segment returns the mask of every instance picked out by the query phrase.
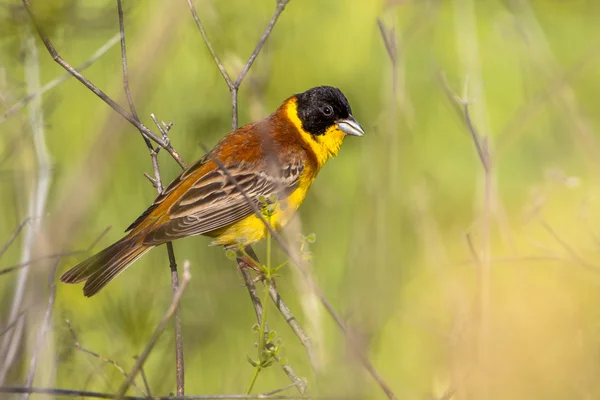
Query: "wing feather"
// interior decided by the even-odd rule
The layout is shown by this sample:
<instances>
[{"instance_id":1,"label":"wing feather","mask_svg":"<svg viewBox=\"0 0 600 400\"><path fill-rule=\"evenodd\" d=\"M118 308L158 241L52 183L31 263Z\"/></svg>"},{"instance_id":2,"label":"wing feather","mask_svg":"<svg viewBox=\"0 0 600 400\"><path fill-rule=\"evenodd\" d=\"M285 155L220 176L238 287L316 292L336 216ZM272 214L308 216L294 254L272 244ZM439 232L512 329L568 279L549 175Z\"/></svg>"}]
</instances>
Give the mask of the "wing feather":
<instances>
[{"instance_id":1,"label":"wing feather","mask_svg":"<svg viewBox=\"0 0 600 400\"><path fill-rule=\"evenodd\" d=\"M203 176L188 189L169 209L169 220L153 228L145 237L144 244L151 245L156 245L179 238L193 235L206 234L231 225L253 214L253 207L247 202L242 193L230 179L225 172L219 169L214 169ZM259 206L263 197L268 198L274 194L280 200L287 198L297 187L304 168L303 158L297 157L273 171L274 168L257 168L251 164L241 163L227 167L228 172L234 177L238 184L255 205Z\"/></svg>"}]
</instances>

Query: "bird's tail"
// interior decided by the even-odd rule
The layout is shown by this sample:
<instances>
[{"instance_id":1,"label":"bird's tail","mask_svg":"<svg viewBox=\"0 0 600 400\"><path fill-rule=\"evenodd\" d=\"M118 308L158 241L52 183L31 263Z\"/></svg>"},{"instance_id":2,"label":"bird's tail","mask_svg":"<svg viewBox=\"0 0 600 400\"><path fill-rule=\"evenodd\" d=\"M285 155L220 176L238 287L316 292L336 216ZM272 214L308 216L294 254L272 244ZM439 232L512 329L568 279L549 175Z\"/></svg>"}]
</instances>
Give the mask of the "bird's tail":
<instances>
[{"instance_id":1,"label":"bird's tail","mask_svg":"<svg viewBox=\"0 0 600 400\"><path fill-rule=\"evenodd\" d=\"M86 281L83 289L85 297L91 297L122 272L132 263L153 247L153 246L144 245L137 237L133 236L124 238L115 243L72 268L62 275L60 281L73 284Z\"/></svg>"}]
</instances>

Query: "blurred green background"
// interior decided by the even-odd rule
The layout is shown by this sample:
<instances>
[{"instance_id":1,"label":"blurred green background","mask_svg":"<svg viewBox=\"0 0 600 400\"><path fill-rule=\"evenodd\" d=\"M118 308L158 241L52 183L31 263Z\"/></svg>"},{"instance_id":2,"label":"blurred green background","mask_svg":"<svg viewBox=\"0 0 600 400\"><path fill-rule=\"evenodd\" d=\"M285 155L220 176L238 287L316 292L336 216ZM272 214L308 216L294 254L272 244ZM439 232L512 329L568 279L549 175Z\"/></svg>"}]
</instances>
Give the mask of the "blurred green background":
<instances>
[{"instance_id":1,"label":"blurred green background","mask_svg":"<svg viewBox=\"0 0 600 400\"><path fill-rule=\"evenodd\" d=\"M289 96L320 84L337 86L346 94L367 136L347 140L339 156L324 168L300 210L296 228L305 234L315 233L311 270L321 289L352 328L379 371L400 399L438 399L451 388L457 399L587 399L600 397L600 293L599 230L600 158L597 104L600 82L597 56L600 3L589 0L319 1L291 0L239 91L240 124L265 117ZM142 174L152 172L149 154L138 132L74 78L42 95L43 132L50 157L49 193L33 241L33 258L87 247L109 226L93 251L113 243L155 197L155 190ZM131 90L141 120L156 132L149 113L174 124L169 137L188 164L203 155L201 144L212 147L231 127L230 95L202 40L185 1L124 1ZM51 329L46 335L34 386L115 392L124 377L114 366L77 350L65 322L68 318L82 346L118 362L128 371L172 299L166 250L159 247L143 258L95 297L83 298L81 287L58 284ZM220 248L208 247L209 239L194 236L174 243L179 264L190 260L192 279L181 301L185 350L186 394L243 393L254 371L245 356L255 354L254 311L235 265ZM300 376L307 377L311 394L380 399L384 395L362 368L340 332L292 267L285 267L277 281L278 289L315 342L319 357L314 371L302 346L271 303L269 324L284 342L282 353ZM0 119L0 249L28 213L28 205L41 177L29 116L36 106ZM60 55L74 67L81 64L118 31L116 1L52 0L33 4ZM241 70L276 8L273 0L195 2L214 48L233 77ZM26 68L32 60L28 41L33 32L20 2L9 0L0 9L0 117L29 92ZM48 276L54 262L46 259L30 266L20 310L25 310L23 337L4 378L4 385L23 385L48 299ZM170 323L144 367L154 395L175 392L173 329ZM82 73L125 108L119 43ZM469 99L472 124L487 141L492 160L486 197L485 176L461 108L447 90ZM0 333L8 326L19 270L0 275ZM21 263L28 230L38 225L30 223L0 258L0 270ZM254 392L266 392L290 383L276 364L260 374ZM63 74L35 36L42 85ZM165 185L180 172L178 165L164 151L158 156ZM395 39L397 58L390 62L377 20ZM62 256L56 276L93 252ZM285 255L276 250L276 261L285 261ZM264 258L265 245L258 245L257 253Z\"/></svg>"}]
</instances>

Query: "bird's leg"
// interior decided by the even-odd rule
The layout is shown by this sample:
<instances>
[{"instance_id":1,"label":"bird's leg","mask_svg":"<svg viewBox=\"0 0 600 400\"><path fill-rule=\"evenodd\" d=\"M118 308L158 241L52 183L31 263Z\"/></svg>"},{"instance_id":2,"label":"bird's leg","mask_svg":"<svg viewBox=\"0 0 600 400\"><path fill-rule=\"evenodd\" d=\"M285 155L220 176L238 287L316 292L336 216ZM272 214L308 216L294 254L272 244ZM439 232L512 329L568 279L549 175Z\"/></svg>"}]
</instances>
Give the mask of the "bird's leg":
<instances>
[{"instance_id":1,"label":"bird's leg","mask_svg":"<svg viewBox=\"0 0 600 400\"><path fill-rule=\"evenodd\" d=\"M246 246L243 251L238 251L237 253L238 271L244 268L250 269L256 272L260 275L263 275L263 273L259 266L260 264L256 255L253 250L250 246Z\"/></svg>"},{"instance_id":2,"label":"bird's leg","mask_svg":"<svg viewBox=\"0 0 600 400\"><path fill-rule=\"evenodd\" d=\"M253 280L254 283L258 282L262 282L266 284L265 274L260 267L260 262L257 255L251 247L252 246L246 246L243 251L238 251L237 259L238 265L238 271L245 268L255 271L258 275ZM274 278L271 278L271 285L275 288L275 282Z\"/></svg>"}]
</instances>

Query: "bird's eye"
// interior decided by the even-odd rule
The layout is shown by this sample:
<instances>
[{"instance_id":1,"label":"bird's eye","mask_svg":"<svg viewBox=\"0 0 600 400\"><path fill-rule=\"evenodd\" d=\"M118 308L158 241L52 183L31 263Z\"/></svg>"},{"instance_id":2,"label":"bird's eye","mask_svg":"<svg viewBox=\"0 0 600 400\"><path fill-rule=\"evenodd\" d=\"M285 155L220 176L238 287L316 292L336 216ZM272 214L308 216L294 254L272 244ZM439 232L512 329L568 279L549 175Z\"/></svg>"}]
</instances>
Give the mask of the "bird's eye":
<instances>
[{"instance_id":1,"label":"bird's eye","mask_svg":"<svg viewBox=\"0 0 600 400\"><path fill-rule=\"evenodd\" d=\"M329 106L325 106L322 110L322 111L325 116L329 116L332 115L333 111L331 107Z\"/></svg>"}]
</instances>

